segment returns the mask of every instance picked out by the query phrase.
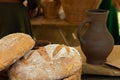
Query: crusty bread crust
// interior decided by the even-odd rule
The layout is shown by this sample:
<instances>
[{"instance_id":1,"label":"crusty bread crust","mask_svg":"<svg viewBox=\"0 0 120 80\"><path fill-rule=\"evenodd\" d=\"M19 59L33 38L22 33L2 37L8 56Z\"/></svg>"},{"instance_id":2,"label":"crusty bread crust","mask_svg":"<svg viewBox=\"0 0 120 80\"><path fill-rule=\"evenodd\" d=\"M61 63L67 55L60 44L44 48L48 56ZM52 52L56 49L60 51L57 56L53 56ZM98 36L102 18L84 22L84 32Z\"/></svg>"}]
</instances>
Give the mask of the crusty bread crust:
<instances>
[{"instance_id":1,"label":"crusty bread crust","mask_svg":"<svg viewBox=\"0 0 120 80\"><path fill-rule=\"evenodd\" d=\"M43 47L40 47L39 49L31 51L29 54L24 56L24 58L13 65L10 70L9 73L10 80L56 80L65 78L74 74L80 70L82 66L82 64L81 57L79 53L75 48L66 46L64 45L55 44L51 44Z\"/></svg>"},{"instance_id":2,"label":"crusty bread crust","mask_svg":"<svg viewBox=\"0 0 120 80\"><path fill-rule=\"evenodd\" d=\"M26 53L34 46L35 42L32 38L32 37L26 34L22 33L12 33L14 34L10 34L0 39L0 71L4 69L9 66L21 57Z\"/></svg>"}]
</instances>

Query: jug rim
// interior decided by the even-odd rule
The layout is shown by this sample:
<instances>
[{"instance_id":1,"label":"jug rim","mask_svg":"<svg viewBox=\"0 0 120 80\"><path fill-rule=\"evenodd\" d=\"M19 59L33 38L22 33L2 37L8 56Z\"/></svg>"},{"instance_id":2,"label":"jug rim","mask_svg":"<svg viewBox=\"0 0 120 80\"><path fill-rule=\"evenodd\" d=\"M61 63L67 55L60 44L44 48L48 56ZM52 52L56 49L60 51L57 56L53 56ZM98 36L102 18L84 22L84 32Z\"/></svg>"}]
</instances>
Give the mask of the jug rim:
<instances>
[{"instance_id":1,"label":"jug rim","mask_svg":"<svg viewBox=\"0 0 120 80\"><path fill-rule=\"evenodd\" d=\"M105 13L109 13L109 10L103 9L90 9L86 10L87 13L91 13L100 14Z\"/></svg>"}]
</instances>

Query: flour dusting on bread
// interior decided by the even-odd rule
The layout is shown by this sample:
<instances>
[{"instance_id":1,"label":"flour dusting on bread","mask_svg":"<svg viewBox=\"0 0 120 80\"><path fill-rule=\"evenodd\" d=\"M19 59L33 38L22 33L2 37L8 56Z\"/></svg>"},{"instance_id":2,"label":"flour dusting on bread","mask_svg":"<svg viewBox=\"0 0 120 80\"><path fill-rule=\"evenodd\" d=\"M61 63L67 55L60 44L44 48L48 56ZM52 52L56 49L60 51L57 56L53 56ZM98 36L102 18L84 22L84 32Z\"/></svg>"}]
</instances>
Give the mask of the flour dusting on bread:
<instances>
[{"instance_id":1,"label":"flour dusting on bread","mask_svg":"<svg viewBox=\"0 0 120 80\"><path fill-rule=\"evenodd\" d=\"M75 48L64 45L56 44L52 44L42 47L39 48L39 49L31 51L33 52L27 55L28 56L22 57L24 58L13 65L9 72L9 76L11 80L30 80L28 79L33 80L53 80L62 79L66 77L70 76L74 74L81 69L82 65L81 57L80 54Z\"/></svg>"}]
</instances>

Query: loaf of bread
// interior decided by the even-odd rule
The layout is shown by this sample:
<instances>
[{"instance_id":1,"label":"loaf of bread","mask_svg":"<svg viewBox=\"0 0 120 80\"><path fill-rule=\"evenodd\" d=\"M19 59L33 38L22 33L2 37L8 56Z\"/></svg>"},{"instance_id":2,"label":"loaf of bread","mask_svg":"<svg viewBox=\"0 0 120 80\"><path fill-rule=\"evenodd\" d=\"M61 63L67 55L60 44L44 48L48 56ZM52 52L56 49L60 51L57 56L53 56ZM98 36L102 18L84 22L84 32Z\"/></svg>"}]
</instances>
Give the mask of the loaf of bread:
<instances>
[{"instance_id":1,"label":"loaf of bread","mask_svg":"<svg viewBox=\"0 0 120 80\"><path fill-rule=\"evenodd\" d=\"M12 64L17 60L27 53L30 49L34 46L35 42L32 38L32 37L26 34L22 33L12 33L14 34L10 34L0 39L0 71L1 71L7 67L8 67Z\"/></svg>"},{"instance_id":2,"label":"loaf of bread","mask_svg":"<svg viewBox=\"0 0 120 80\"><path fill-rule=\"evenodd\" d=\"M9 76L10 80L54 80L63 79L70 76L74 74L80 70L82 66L82 63L80 54L75 48L63 45L57 44L49 44L49 45L42 47L41 47L38 49L31 51L20 60L15 63L11 68L9 72Z\"/></svg>"}]
</instances>

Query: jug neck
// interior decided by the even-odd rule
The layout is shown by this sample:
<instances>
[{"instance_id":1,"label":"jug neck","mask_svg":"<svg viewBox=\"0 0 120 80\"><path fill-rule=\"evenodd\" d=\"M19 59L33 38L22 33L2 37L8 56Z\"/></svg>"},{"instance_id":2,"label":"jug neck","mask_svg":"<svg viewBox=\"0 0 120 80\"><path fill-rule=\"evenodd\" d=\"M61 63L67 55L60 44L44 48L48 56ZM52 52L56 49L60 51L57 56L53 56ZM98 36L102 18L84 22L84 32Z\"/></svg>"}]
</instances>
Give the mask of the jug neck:
<instances>
[{"instance_id":1,"label":"jug neck","mask_svg":"<svg viewBox=\"0 0 120 80\"><path fill-rule=\"evenodd\" d=\"M92 10L88 10L87 12L88 18L89 16L91 20L95 22L99 22L106 23L109 12L108 10L99 9L96 9Z\"/></svg>"}]
</instances>

